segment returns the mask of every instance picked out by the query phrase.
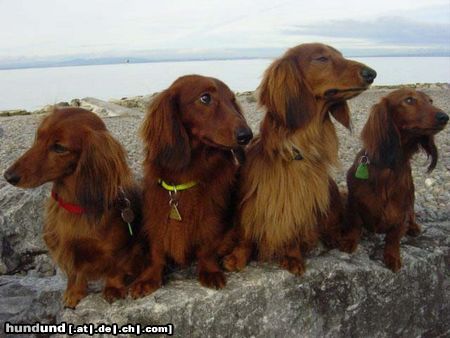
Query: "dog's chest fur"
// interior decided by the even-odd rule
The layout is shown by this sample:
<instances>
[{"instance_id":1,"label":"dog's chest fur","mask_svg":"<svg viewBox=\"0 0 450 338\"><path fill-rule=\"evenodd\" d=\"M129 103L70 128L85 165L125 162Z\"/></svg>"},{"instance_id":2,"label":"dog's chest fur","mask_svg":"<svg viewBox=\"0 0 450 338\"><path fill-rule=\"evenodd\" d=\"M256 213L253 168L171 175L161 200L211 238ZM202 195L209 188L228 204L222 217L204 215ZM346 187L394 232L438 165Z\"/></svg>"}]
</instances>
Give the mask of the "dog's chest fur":
<instances>
[{"instance_id":1,"label":"dog's chest fur","mask_svg":"<svg viewBox=\"0 0 450 338\"><path fill-rule=\"evenodd\" d=\"M149 224L148 234L151 241L158 241L162 243L166 254L178 264L185 265L189 263L196 250L201 247L215 245L223 235L226 215L230 206L230 193L233 187L237 168L229 158L219 159L217 165L212 165L200 164L205 168L211 169L199 176L198 184L191 188L177 193L177 208L181 217L181 221L169 218L171 207L169 203L170 197L169 192L164 189L157 183L159 175L152 173L147 177L150 183L146 192L146 206L148 214Z\"/></svg>"},{"instance_id":2,"label":"dog's chest fur","mask_svg":"<svg viewBox=\"0 0 450 338\"><path fill-rule=\"evenodd\" d=\"M97 278L105 273L112 268L114 259L114 253L117 249L116 245L120 244L111 239L114 234L108 234L101 230L101 225L93 224L89 224L84 216L69 213L59 207L55 201L50 199L47 204L43 236L52 257L61 269L69 275L75 272L83 272L88 278ZM103 218L100 223L104 222Z\"/></svg>"},{"instance_id":3,"label":"dog's chest fur","mask_svg":"<svg viewBox=\"0 0 450 338\"><path fill-rule=\"evenodd\" d=\"M336 164L338 142L332 121L324 121L323 130L300 131L280 143L280 153L286 149L291 150L293 144L299 149L303 158L302 160L286 160L286 156L279 156L269 159L259 152L250 149L242 177L242 203L240 209L241 224L248 238L253 238L263 249L263 255L270 255L280 252L280 248L288 246L292 241L309 242L317 239L317 217L326 212L329 206L329 172L332 166Z\"/></svg>"},{"instance_id":4,"label":"dog's chest fur","mask_svg":"<svg viewBox=\"0 0 450 338\"><path fill-rule=\"evenodd\" d=\"M377 232L381 233L385 233L391 228L393 224L399 224L407 221L408 213L413 211L414 203L414 185L411 172L411 168L408 162L404 167L394 171L387 169L369 169L369 173L375 178L366 181L354 179L352 185L353 188L352 193L355 197L364 207L367 213L362 215L365 224ZM397 189L392 189L392 187L397 187Z\"/></svg>"}]
</instances>

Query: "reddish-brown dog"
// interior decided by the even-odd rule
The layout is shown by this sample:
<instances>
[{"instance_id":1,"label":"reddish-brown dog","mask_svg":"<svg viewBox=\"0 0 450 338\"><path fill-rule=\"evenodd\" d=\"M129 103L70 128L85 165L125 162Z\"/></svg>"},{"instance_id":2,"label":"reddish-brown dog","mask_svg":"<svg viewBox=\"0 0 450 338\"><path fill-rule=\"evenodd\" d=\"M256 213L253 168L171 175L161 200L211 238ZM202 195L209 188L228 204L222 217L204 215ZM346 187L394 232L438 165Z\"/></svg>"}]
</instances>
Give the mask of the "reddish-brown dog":
<instances>
[{"instance_id":1,"label":"reddish-brown dog","mask_svg":"<svg viewBox=\"0 0 450 338\"><path fill-rule=\"evenodd\" d=\"M146 154L145 163L144 224L151 250L150 261L151 265L132 286L131 292L133 297L139 297L151 293L161 286L167 257L182 266L188 264L193 256L198 262L198 275L202 285L214 288L223 288L226 282L225 276L218 264L218 251L226 229L236 172L238 168L233 153L251 140L252 134L241 112L234 95L226 85L217 79L195 75L180 77L152 102L142 128L142 136L145 142Z\"/></svg>"},{"instance_id":2,"label":"reddish-brown dog","mask_svg":"<svg viewBox=\"0 0 450 338\"><path fill-rule=\"evenodd\" d=\"M340 52L329 46L315 43L300 45L287 51L282 57L272 63L266 72L260 87L259 102L266 110L259 137L249 146L246 162L241 171L239 220L240 226L240 242L233 252L224 259L224 266L231 271L239 270L246 266L255 245L260 259L267 260L277 259L281 265L292 273L300 275L304 270L302 251L315 246L319 236L330 246L336 246L340 236L340 225L344 213L337 185L330 176L330 168L337 164L338 142L330 114L346 127L350 128L350 118L346 100L358 95L372 83L376 75L375 71L360 63L345 59Z\"/></svg>"},{"instance_id":3,"label":"reddish-brown dog","mask_svg":"<svg viewBox=\"0 0 450 338\"><path fill-rule=\"evenodd\" d=\"M44 239L54 260L65 273L68 279L67 288L64 294L64 305L73 308L87 293L87 281L95 279L107 280L102 294L109 301L127 296L126 277L138 275L143 259L142 247L139 243L140 192L135 183L126 161L126 155L121 145L112 137L99 117L88 111L76 108L55 109L43 120L37 132L35 141L31 148L5 172L4 177L9 183L22 188L33 188L48 182L53 182L52 195L47 204L44 228ZM130 235L129 226L121 217L122 211L134 234Z\"/></svg>"},{"instance_id":4,"label":"reddish-brown dog","mask_svg":"<svg viewBox=\"0 0 450 338\"><path fill-rule=\"evenodd\" d=\"M393 271L397 271L401 268L400 241L405 233L415 236L420 233L420 226L415 222L414 203L414 187L411 171L410 161L413 155L422 149L431 157L431 162L427 169L430 173L435 167L437 162L438 154L434 141L434 135L443 129L447 123L449 116L434 106L430 98L422 92L411 89L399 89L386 96L377 104L373 106L369 117L362 131L361 136L364 148L357 154L354 164L347 173L348 193L348 228L343 249L352 253L356 248L360 238L363 224L369 229L378 233L386 233L384 253L384 262Z\"/></svg>"}]
</instances>

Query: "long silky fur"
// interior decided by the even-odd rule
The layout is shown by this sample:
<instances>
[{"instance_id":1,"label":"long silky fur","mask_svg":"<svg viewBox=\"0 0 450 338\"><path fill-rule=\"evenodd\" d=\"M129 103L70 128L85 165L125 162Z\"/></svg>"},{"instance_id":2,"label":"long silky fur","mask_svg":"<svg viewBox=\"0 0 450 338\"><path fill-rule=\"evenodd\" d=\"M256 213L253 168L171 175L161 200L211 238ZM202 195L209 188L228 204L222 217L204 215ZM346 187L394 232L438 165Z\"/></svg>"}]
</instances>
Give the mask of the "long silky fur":
<instances>
[{"instance_id":1,"label":"long silky fur","mask_svg":"<svg viewBox=\"0 0 450 338\"><path fill-rule=\"evenodd\" d=\"M294 239L309 244L316 242L318 238L317 218L329 208L329 170L338 164L337 154L338 150L338 141L334 126L329 117L323 122L318 113L312 120L307 127L291 134L286 132L283 128L278 128L265 121L262 128L271 130L263 130L262 134L266 135L265 140L257 139L247 154L247 161L242 170L241 191L246 192L242 197L240 221L246 238L251 238L261 244L259 248L260 258L268 258L272 256ZM302 161L292 160L292 144L301 149Z\"/></svg>"}]
</instances>

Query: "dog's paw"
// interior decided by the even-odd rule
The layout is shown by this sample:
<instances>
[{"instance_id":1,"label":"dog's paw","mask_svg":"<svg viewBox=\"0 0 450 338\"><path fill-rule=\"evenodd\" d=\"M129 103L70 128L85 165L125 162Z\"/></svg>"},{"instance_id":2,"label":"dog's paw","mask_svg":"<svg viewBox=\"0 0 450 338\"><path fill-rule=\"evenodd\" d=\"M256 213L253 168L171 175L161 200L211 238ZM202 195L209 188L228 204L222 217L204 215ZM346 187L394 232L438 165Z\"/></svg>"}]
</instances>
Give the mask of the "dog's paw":
<instances>
[{"instance_id":1,"label":"dog's paw","mask_svg":"<svg viewBox=\"0 0 450 338\"><path fill-rule=\"evenodd\" d=\"M402 265L401 259L399 255L396 254L386 253L384 255L384 262L387 267L394 272L395 272L399 271Z\"/></svg>"},{"instance_id":2,"label":"dog's paw","mask_svg":"<svg viewBox=\"0 0 450 338\"><path fill-rule=\"evenodd\" d=\"M79 302L86 296L86 292L78 292L66 290L63 296L63 301L65 309L66 308L75 309Z\"/></svg>"},{"instance_id":3,"label":"dog's paw","mask_svg":"<svg viewBox=\"0 0 450 338\"><path fill-rule=\"evenodd\" d=\"M300 276L305 272L305 267L303 261L299 259L294 257L290 257L286 256L287 257L282 258L280 262L280 266L295 275Z\"/></svg>"},{"instance_id":4,"label":"dog's paw","mask_svg":"<svg viewBox=\"0 0 450 338\"><path fill-rule=\"evenodd\" d=\"M226 278L223 272L221 271L209 272L211 271L203 271L199 272L199 280L201 284L203 286L215 289L220 289L225 287L226 283Z\"/></svg>"},{"instance_id":5,"label":"dog's paw","mask_svg":"<svg viewBox=\"0 0 450 338\"><path fill-rule=\"evenodd\" d=\"M105 286L102 293L105 300L106 300L110 303L114 302L117 299L122 299L126 297L127 295L127 290L125 287L121 288L118 288L109 286Z\"/></svg>"},{"instance_id":6,"label":"dog's paw","mask_svg":"<svg viewBox=\"0 0 450 338\"><path fill-rule=\"evenodd\" d=\"M245 267L247 263L244 259L240 259L236 254L232 253L224 257L223 261L223 265L226 270L232 272L236 271L240 271L245 268Z\"/></svg>"},{"instance_id":7,"label":"dog's paw","mask_svg":"<svg viewBox=\"0 0 450 338\"><path fill-rule=\"evenodd\" d=\"M358 245L358 241L353 239L346 239L342 238L339 244L339 250L345 252L349 253L353 253L357 249Z\"/></svg>"},{"instance_id":8,"label":"dog's paw","mask_svg":"<svg viewBox=\"0 0 450 338\"><path fill-rule=\"evenodd\" d=\"M151 280L138 280L133 283L130 287L130 293L131 297L135 299L143 297L148 295L154 292L161 287L161 283L160 281L149 279Z\"/></svg>"},{"instance_id":9,"label":"dog's paw","mask_svg":"<svg viewBox=\"0 0 450 338\"><path fill-rule=\"evenodd\" d=\"M321 239L322 243L329 249L334 249L339 247L340 243L340 238L336 235L337 236L333 236L329 235L330 236L322 236Z\"/></svg>"},{"instance_id":10,"label":"dog's paw","mask_svg":"<svg viewBox=\"0 0 450 338\"><path fill-rule=\"evenodd\" d=\"M414 237L417 237L421 232L421 226L416 223L410 223L407 231L407 235Z\"/></svg>"}]
</instances>

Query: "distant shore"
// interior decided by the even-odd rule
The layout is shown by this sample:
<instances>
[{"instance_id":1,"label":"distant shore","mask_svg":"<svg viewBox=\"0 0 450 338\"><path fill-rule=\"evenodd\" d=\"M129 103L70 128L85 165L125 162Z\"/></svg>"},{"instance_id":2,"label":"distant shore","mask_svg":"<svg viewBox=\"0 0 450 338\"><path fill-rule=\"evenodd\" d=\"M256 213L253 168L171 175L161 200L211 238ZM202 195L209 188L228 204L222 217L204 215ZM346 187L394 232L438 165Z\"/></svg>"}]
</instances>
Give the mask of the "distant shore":
<instances>
[{"instance_id":1,"label":"distant shore","mask_svg":"<svg viewBox=\"0 0 450 338\"><path fill-rule=\"evenodd\" d=\"M246 54L231 52L222 51L217 54L213 53L209 55L161 55L152 57L126 56L90 58L88 57L80 57L69 59L62 59L48 60L44 59L39 61L33 60L18 62L2 62L0 59L0 71L5 70L31 69L38 68L72 67L81 66L115 65L122 64L156 63L175 62L210 61L223 61L244 60L267 59L273 59L283 53L285 49L279 48L267 49L261 54L261 50L251 51ZM355 54L349 53L344 53L345 57L352 58L391 57L398 57L402 58L409 57L450 57L450 54L446 52L414 53L404 54L406 53L388 53L368 54L355 52ZM228 56L223 56L224 52Z\"/></svg>"}]
</instances>

